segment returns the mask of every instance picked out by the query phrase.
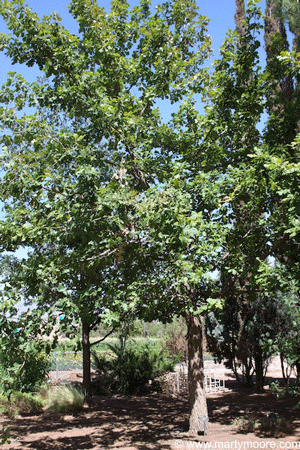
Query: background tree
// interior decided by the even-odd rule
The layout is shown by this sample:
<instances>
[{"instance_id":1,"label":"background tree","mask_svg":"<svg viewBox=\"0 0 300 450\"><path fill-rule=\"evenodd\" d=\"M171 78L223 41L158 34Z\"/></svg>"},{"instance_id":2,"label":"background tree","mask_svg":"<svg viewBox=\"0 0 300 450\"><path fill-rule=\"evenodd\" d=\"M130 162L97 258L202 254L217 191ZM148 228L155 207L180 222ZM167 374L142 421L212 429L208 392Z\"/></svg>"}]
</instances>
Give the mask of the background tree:
<instances>
[{"instance_id":1,"label":"background tree","mask_svg":"<svg viewBox=\"0 0 300 450\"><path fill-rule=\"evenodd\" d=\"M253 164L251 156L261 144L261 135L257 127L264 109L265 77L260 68L258 49L260 45L259 36L261 29L261 14L258 8L250 6L245 14L242 2L238 2L239 9L236 16L239 20L237 24L238 31L231 32L220 50L220 59L215 62L213 72L203 97L206 105L205 115L197 117L198 129L191 123L188 136L196 135L193 140L194 147L189 146L184 156L192 162L194 170L197 175L194 179L195 193L194 202L211 220L215 220L222 229L223 240L219 255L216 259L214 268L218 270L221 276L220 289L214 295L229 302L237 297L246 317L251 304L257 301L260 291L260 272L270 251L268 243L268 230L265 212L268 195L268 188L259 164ZM205 179L212 179L214 187L211 193L215 197L211 202L212 208L203 207L200 196L203 189L199 182ZM261 356L261 349L258 348L255 356L257 373L260 373L260 388L263 381L263 371ZM193 116L189 107L189 118Z\"/></svg>"},{"instance_id":2,"label":"background tree","mask_svg":"<svg viewBox=\"0 0 300 450\"><path fill-rule=\"evenodd\" d=\"M189 427L191 434L203 430L204 424L198 417L207 417L207 409L204 388L203 353L203 332L202 315L203 311L210 307L210 297L212 303L218 302L214 297L217 281L213 279L210 273L219 254L223 237L222 228L217 223L201 212L197 212L193 207L193 197L189 170L181 166L175 171L174 178L170 183L169 187L160 193L155 190L152 197L148 196L146 203L147 213L144 218L147 235L147 243L146 250L150 258L151 264L150 271L144 271L145 280L136 284L143 302L138 305L138 313L149 321L158 317L162 322L167 321L175 315L184 317L187 325L189 390L190 410ZM203 204L208 204L208 200L203 192ZM202 187L207 183L203 180Z\"/></svg>"},{"instance_id":3,"label":"background tree","mask_svg":"<svg viewBox=\"0 0 300 450\"><path fill-rule=\"evenodd\" d=\"M265 38L268 64L263 72L259 66L257 50L260 44L254 33L259 31L259 22L249 23L249 8L243 23L244 7L243 2L238 2L236 15L238 42L235 48L228 40L225 54L218 67L220 80L216 84L227 88L220 91L215 90L211 98L214 116L221 116L227 127L223 140L228 151L225 160L224 184L228 194L224 199L224 211L229 221L229 231L227 237L227 250L220 266L223 282L222 294L228 309L233 298L239 299L239 314L245 324L251 318L251 330L256 329L255 311L270 313L272 309L270 302L275 305L277 318L285 307L273 296L284 289L290 290L288 281L292 276L297 286L298 256L298 207L295 201L299 176L298 159L298 71L291 68L292 59L296 60L295 54L288 56L288 43L284 20L292 21L282 3L269 1L267 5L265 19ZM268 341L274 348L274 338L280 334L280 325L278 318L270 322L264 315L260 317L262 326L267 327L270 339L257 339L255 354L256 383L259 390L263 387L263 357ZM257 126L264 104L269 115L265 128L260 135ZM281 262L272 269L270 264L270 256ZM258 14L258 9L252 8L252 17ZM298 41L295 33L294 48ZM222 131L221 120L218 120L219 127ZM254 95L251 99L250 85ZM222 140L217 138L215 142L219 144ZM235 127L230 128L235 119Z\"/></svg>"},{"instance_id":4,"label":"background tree","mask_svg":"<svg viewBox=\"0 0 300 450\"><path fill-rule=\"evenodd\" d=\"M287 38L286 23L293 38L293 51L299 51L299 30L296 23L299 12L299 3L287 1L282 2L269 0L266 6L265 29L265 37L267 57L267 69L269 80L267 94L267 109L269 114L264 135L270 154L274 156L273 164L269 165L271 176L274 180L274 190L273 201L270 205L272 227L274 231L274 255L278 261L287 266L293 273L293 267L298 264L298 234L293 235L289 231L291 222L294 222L297 212L294 206L288 206L288 197L292 201L298 176L296 170L290 178L288 173L293 165L299 163L299 149L297 135L300 131L299 124L300 115L299 106L299 72L292 70L290 62L280 58L281 53L287 54L289 47L289 43ZM277 175L273 170L276 165ZM287 171L287 165L291 165Z\"/></svg>"},{"instance_id":5,"label":"background tree","mask_svg":"<svg viewBox=\"0 0 300 450\"><path fill-rule=\"evenodd\" d=\"M205 322L206 326L208 349L219 362L225 360L225 364L234 372L236 377L240 384L248 387L253 385L253 375L256 369L255 364L255 358L258 352L262 356L263 374L264 378L268 366L269 358L274 355L277 351L276 341L279 334L282 303L279 298L271 298L263 295L245 307L244 299L228 298L225 302L223 310L211 311L208 315Z\"/></svg>"}]
</instances>

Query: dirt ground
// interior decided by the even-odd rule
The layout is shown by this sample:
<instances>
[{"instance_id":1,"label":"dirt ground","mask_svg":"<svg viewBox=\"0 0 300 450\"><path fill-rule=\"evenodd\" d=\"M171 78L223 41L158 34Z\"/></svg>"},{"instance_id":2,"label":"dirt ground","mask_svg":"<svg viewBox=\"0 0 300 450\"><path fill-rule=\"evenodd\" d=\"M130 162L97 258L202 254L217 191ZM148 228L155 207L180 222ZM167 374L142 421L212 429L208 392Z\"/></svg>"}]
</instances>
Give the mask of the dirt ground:
<instances>
[{"instance_id":1,"label":"dirt ground","mask_svg":"<svg viewBox=\"0 0 300 450\"><path fill-rule=\"evenodd\" d=\"M9 420L0 417L0 429L3 424L10 426L12 439L10 444L2 446L3 450L9 449L20 450L34 449L45 450L169 450L197 448L234 449L300 449L300 416L299 399L287 398L279 400L267 389L263 394L256 394L253 389L239 389L231 374L227 373L226 384L229 390L221 393L208 395L209 421L208 435L190 436L186 433L188 422L188 404L186 398L165 396L157 394L145 397L95 397L93 406L73 415L53 415L47 414L20 416ZM273 364L267 374L267 383L281 376L277 366ZM253 424L258 421L263 425L255 429Z\"/></svg>"}]
</instances>

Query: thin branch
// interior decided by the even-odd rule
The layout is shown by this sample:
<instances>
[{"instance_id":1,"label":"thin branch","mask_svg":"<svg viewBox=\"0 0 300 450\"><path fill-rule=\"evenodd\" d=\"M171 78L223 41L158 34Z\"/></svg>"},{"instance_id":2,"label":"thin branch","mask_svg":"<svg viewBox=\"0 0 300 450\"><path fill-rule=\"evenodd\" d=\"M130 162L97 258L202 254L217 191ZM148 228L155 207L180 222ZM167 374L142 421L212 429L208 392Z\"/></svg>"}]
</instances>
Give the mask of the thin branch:
<instances>
[{"instance_id":1,"label":"thin branch","mask_svg":"<svg viewBox=\"0 0 300 450\"><path fill-rule=\"evenodd\" d=\"M96 255L88 258L81 258L80 261L83 262L88 261L92 261L103 258L107 256L109 256L119 251L120 251L120 246L114 249L108 249L99 254ZM136 242L136 240L131 240L127 242L126 241L125 245L128 245Z\"/></svg>"},{"instance_id":2,"label":"thin branch","mask_svg":"<svg viewBox=\"0 0 300 450\"><path fill-rule=\"evenodd\" d=\"M97 260L95 259L106 257L104 256L109 256L117 251L119 249L112 249L114 250L108 249L106 250L100 254L94 256L89 258L81 258L80 260L81 262L90 261Z\"/></svg>"},{"instance_id":3,"label":"thin branch","mask_svg":"<svg viewBox=\"0 0 300 450\"><path fill-rule=\"evenodd\" d=\"M91 343L90 346L91 347L97 344L98 344L103 341L113 333L117 328L119 324L117 325L109 332L102 338L96 341Z\"/></svg>"}]
</instances>

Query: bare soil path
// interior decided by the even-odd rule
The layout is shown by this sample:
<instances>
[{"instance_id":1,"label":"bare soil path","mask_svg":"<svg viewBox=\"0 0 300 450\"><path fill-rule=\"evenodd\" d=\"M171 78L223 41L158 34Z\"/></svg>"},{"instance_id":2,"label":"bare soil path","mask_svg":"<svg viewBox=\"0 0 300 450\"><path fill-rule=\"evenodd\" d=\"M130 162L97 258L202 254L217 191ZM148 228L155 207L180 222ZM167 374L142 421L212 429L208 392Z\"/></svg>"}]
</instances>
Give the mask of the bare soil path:
<instances>
[{"instance_id":1,"label":"bare soil path","mask_svg":"<svg viewBox=\"0 0 300 450\"><path fill-rule=\"evenodd\" d=\"M188 407L187 399L154 395L146 397L95 397L93 406L73 415L51 415L47 414L20 416L13 419L0 418L0 429L3 424L11 426L12 443L3 445L3 450L26 450L30 449L49 450L170 450L195 448L237 449L242 450L266 448L291 449L300 450L300 416L299 399L289 398L278 400L269 390L259 395L251 389L240 389L229 376L227 385L231 388L229 391L208 396L208 403L210 419L208 436L187 436ZM275 373L270 370L268 381L272 380ZM267 418L271 412L271 421ZM256 426L258 422L263 426Z\"/></svg>"}]
</instances>

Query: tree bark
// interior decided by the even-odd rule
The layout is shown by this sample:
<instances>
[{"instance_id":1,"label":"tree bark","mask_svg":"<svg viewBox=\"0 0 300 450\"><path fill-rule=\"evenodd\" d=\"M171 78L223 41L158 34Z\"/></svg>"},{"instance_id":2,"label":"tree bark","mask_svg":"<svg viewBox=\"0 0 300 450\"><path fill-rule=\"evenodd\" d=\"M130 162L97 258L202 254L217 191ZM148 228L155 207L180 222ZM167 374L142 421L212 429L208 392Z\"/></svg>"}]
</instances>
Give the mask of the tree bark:
<instances>
[{"instance_id":1,"label":"tree bark","mask_svg":"<svg viewBox=\"0 0 300 450\"><path fill-rule=\"evenodd\" d=\"M90 342L89 338L90 332L90 325L86 322L82 320L82 339L83 361L83 388L85 396L85 400L88 405L90 405L91 401L90 384L91 386L91 376L90 371L91 373L90 352Z\"/></svg>"},{"instance_id":2,"label":"tree bark","mask_svg":"<svg viewBox=\"0 0 300 450\"><path fill-rule=\"evenodd\" d=\"M255 365L256 381L255 385L256 389L256 391L261 392L263 391L264 385L264 378L263 359L262 353L259 349L255 354L254 357Z\"/></svg>"},{"instance_id":3,"label":"tree bark","mask_svg":"<svg viewBox=\"0 0 300 450\"><path fill-rule=\"evenodd\" d=\"M296 371L297 369L296 378L296 386L299 386L300 384L300 362L299 360L295 363Z\"/></svg>"},{"instance_id":4,"label":"tree bark","mask_svg":"<svg viewBox=\"0 0 300 450\"><path fill-rule=\"evenodd\" d=\"M207 431L207 422L203 419L208 418L208 414L204 383L203 352L202 346L203 340L202 320L191 313L188 313L186 317L188 332L188 370L189 392L189 405L190 409L189 424L189 434L198 434L198 432L204 432L205 428Z\"/></svg>"},{"instance_id":5,"label":"tree bark","mask_svg":"<svg viewBox=\"0 0 300 450\"><path fill-rule=\"evenodd\" d=\"M239 34L239 35L243 35L245 31L244 28L243 22L246 18L245 7L245 0L236 0L236 10L234 18L235 19L236 29Z\"/></svg>"}]
</instances>

